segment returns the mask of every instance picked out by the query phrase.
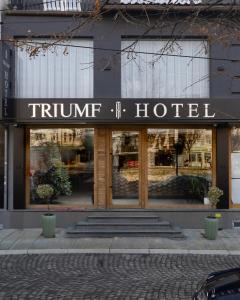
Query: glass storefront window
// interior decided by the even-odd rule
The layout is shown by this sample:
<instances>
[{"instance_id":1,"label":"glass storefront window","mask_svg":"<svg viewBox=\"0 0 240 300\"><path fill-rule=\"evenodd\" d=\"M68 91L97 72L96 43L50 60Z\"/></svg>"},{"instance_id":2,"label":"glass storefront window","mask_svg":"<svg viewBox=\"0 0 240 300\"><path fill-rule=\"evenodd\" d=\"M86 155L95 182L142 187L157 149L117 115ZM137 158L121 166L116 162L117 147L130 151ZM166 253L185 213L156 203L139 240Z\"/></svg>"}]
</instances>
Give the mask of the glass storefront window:
<instances>
[{"instance_id":1,"label":"glass storefront window","mask_svg":"<svg viewBox=\"0 0 240 300\"><path fill-rule=\"evenodd\" d=\"M30 129L30 168L29 173L30 183L30 205L39 204L46 204L46 201L41 200L38 196L36 192L38 185L43 184L50 184L54 190L54 194L50 200L50 204L71 207L88 206L93 204L94 160L94 129L90 128L57 128L55 129Z\"/></svg>"},{"instance_id":2,"label":"glass storefront window","mask_svg":"<svg viewBox=\"0 0 240 300\"><path fill-rule=\"evenodd\" d=\"M195 203L202 204L204 196L212 181L212 130L202 129L148 129L148 198L150 203L155 204L167 204L171 203L176 204L188 204Z\"/></svg>"},{"instance_id":3,"label":"glass storefront window","mask_svg":"<svg viewBox=\"0 0 240 300\"><path fill-rule=\"evenodd\" d=\"M3 208L4 206L4 128L2 127L0 127L0 196L0 208Z\"/></svg>"},{"instance_id":4,"label":"glass storefront window","mask_svg":"<svg viewBox=\"0 0 240 300\"><path fill-rule=\"evenodd\" d=\"M139 201L139 132L135 131L113 131L112 134L112 203L115 205L127 206L130 205L138 205Z\"/></svg>"},{"instance_id":5,"label":"glass storefront window","mask_svg":"<svg viewBox=\"0 0 240 300\"><path fill-rule=\"evenodd\" d=\"M235 204L240 204L240 128L233 128L231 132L231 178L232 198L232 203Z\"/></svg>"}]
</instances>

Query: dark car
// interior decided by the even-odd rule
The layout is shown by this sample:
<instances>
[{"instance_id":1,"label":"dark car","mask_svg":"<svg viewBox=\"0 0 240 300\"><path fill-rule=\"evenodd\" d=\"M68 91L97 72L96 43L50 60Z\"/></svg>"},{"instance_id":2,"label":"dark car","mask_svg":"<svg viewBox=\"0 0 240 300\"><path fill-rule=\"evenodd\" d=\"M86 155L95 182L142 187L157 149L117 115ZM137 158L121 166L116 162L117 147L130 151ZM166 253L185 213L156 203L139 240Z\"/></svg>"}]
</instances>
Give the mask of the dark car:
<instances>
[{"instance_id":1,"label":"dark car","mask_svg":"<svg viewBox=\"0 0 240 300\"><path fill-rule=\"evenodd\" d=\"M192 299L195 300L210 300L208 299L215 300L240 300L240 268L234 268L236 269L231 269L212 273L201 283L199 288L194 295Z\"/></svg>"}]
</instances>

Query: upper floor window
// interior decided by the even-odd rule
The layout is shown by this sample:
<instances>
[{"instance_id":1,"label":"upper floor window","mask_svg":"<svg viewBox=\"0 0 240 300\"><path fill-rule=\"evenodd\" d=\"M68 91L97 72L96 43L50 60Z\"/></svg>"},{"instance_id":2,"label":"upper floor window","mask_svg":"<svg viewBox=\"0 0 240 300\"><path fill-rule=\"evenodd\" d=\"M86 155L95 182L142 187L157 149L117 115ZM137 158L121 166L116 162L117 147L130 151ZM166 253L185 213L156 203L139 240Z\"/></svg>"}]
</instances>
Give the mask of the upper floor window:
<instances>
[{"instance_id":1,"label":"upper floor window","mask_svg":"<svg viewBox=\"0 0 240 300\"><path fill-rule=\"evenodd\" d=\"M122 52L121 64L122 66L122 81L121 86L123 98L209 98L209 71L208 48L206 41L200 40L177 40L173 43L166 40L142 40L134 44L134 40L124 40L122 43L122 49L125 49L129 52Z\"/></svg>"},{"instance_id":2,"label":"upper floor window","mask_svg":"<svg viewBox=\"0 0 240 300\"><path fill-rule=\"evenodd\" d=\"M57 0L53 1L45 0L43 2L44 10L49 11L81 11L81 0Z\"/></svg>"},{"instance_id":3,"label":"upper floor window","mask_svg":"<svg viewBox=\"0 0 240 300\"><path fill-rule=\"evenodd\" d=\"M45 51L40 51L37 56L30 56L26 45L16 50L16 79L15 96L19 98L93 98L93 41L76 39L73 43L74 47L70 45L68 46L63 46L57 45ZM51 43L51 40L42 40L38 39L34 42L41 43Z\"/></svg>"}]
</instances>

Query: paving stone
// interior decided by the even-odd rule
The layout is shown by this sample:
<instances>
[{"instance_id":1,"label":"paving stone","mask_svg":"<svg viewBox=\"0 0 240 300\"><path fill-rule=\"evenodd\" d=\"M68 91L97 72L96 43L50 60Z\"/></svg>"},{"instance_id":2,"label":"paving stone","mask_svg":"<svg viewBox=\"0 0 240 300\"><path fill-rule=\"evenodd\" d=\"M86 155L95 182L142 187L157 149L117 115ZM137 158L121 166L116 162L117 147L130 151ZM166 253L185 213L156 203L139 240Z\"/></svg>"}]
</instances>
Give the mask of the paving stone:
<instances>
[{"instance_id":1,"label":"paving stone","mask_svg":"<svg viewBox=\"0 0 240 300\"><path fill-rule=\"evenodd\" d=\"M188 254L189 252L189 250L181 249L149 249L149 253L156 254L162 254L160 253L167 254L165 253L172 254Z\"/></svg>"},{"instance_id":2,"label":"paving stone","mask_svg":"<svg viewBox=\"0 0 240 300\"><path fill-rule=\"evenodd\" d=\"M239 250L237 251L231 250L233 251L229 251L229 254L232 255L240 255L240 251Z\"/></svg>"},{"instance_id":3,"label":"paving stone","mask_svg":"<svg viewBox=\"0 0 240 300\"><path fill-rule=\"evenodd\" d=\"M201 280L205 278L211 272L233 267L240 266L240 255L208 255L178 254L71 254L52 254L38 255L34 254L20 255L10 255L0 256L0 300L12 299L21 300L75 300L113 300L117 299L122 300L152 300L156 299L165 300L190 300L193 293Z\"/></svg>"},{"instance_id":4,"label":"paving stone","mask_svg":"<svg viewBox=\"0 0 240 300\"><path fill-rule=\"evenodd\" d=\"M17 250L11 250L7 249L9 250L0 250L0 255L19 255L26 254L29 252L25 249Z\"/></svg>"},{"instance_id":5,"label":"paving stone","mask_svg":"<svg viewBox=\"0 0 240 300\"><path fill-rule=\"evenodd\" d=\"M135 249L131 248L126 249L120 248L121 249L112 248L114 249L110 249L110 253L122 253L126 254L124 253L131 254L149 254L149 249L138 249L140 248Z\"/></svg>"},{"instance_id":6,"label":"paving stone","mask_svg":"<svg viewBox=\"0 0 240 300\"><path fill-rule=\"evenodd\" d=\"M110 253L109 250L110 249L88 249L85 248L81 249L69 249L68 248L67 253L83 253L87 254L85 253L90 254L88 253L103 254Z\"/></svg>"},{"instance_id":7,"label":"paving stone","mask_svg":"<svg viewBox=\"0 0 240 300\"><path fill-rule=\"evenodd\" d=\"M73 248L80 249L98 249L105 248L109 249L111 245L112 241L112 239L110 238L73 238L71 239L67 238L64 240L70 240L71 242L71 247L69 248L75 249Z\"/></svg>"},{"instance_id":8,"label":"paving stone","mask_svg":"<svg viewBox=\"0 0 240 300\"><path fill-rule=\"evenodd\" d=\"M192 254L203 254L214 255L218 254L223 255L229 255L229 251L225 250L189 250L189 253Z\"/></svg>"},{"instance_id":9,"label":"paving stone","mask_svg":"<svg viewBox=\"0 0 240 300\"><path fill-rule=\"evenodd\" d=\"M0 242L6 238L6 237L11 235L11 234L15 232L15 229L3 229L5 230L0 230Z\"/></svg>"},{"instance_id":10,"label":"paving stone","mask_svg":"<svg viewBox=\"0 0 240 300\"><path fill-rule=\"evenodd\" d=\"M59 254L68 253L67 249L29 249L28 251L27 249L27 254L31 255L32 254Z\"/></svg>"},{"instance_id":11,"label":"paving stone","mask_svg":"<svg viewBox=\"0 0 240 300\"><path fill-rule=\"evenodd\" d=\"M11 249L13 247L14 249L14 245L18 242L17 241L23 237L25 231L17 229L15 230L3 238L0 243L0 250Z\"/></svg>"},{"instance_id":12,"label":"paving stone","mask_svg":"<svg viewBox=\"0 0 240 300\"><path fill-rule=\"evenodd\" d=\"M128 248L133 249L145 249L149 248L149 244L153 238L145 237L116 237L112 239L111 248L112 249L119 249L123 248L124 249Z\"/></svg>"},{"instance_id":13,"label":"paving stone","mask_svg":"<svg viewBox=\"0 0 240 300\"><path fill-rule=\"evenodd\" d=\"M26 229L22 230L16 229L5 229L0 231L0 250L4 250L11 249L15 250L34 249L167 249L188 250L215 250L236 251L240 251L240 232L235 230L225 230L219 231L217 240L211 241L206 240L202 235L202 230L198 229L197 230L185 229L184 231L185 239L175 239L152 237L134 237L100 238L69 238L65 236L65 230L58 228L56 232L56 238L46 239L41 234L41 228L35 229Z\"/></svg>"}]
</instances>

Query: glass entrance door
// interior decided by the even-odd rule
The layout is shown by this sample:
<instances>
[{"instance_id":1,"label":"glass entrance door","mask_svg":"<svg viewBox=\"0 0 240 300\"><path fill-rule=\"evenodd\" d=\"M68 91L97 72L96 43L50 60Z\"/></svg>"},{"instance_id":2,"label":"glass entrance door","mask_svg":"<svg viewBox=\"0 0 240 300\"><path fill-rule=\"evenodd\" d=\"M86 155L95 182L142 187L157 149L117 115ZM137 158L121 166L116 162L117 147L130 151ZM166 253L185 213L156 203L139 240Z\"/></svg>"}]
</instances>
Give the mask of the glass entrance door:
<instances>
[{"instance_id":1,"label":"glass entrance door","mask_svg":"<svg viewBox=\"0 0 240 300\"><path fill-rule=\"evenodd\" d=\"M117 130L112 132L111 136L112 152L112 189L111 206L126 207L140 207L139 186L139 181L140 177L139 168L139 155L140 157L139 149L140 131L125 131Z\"/></svg>"}]
</instances>

